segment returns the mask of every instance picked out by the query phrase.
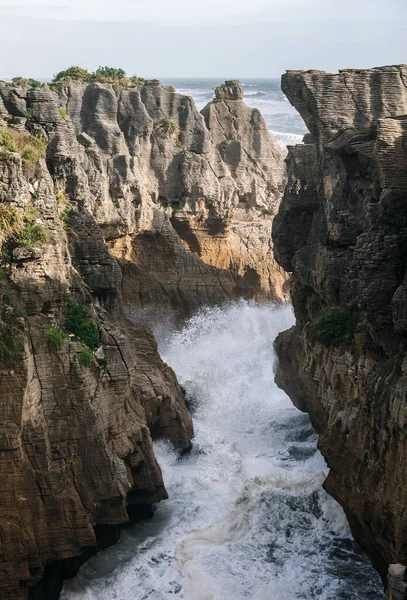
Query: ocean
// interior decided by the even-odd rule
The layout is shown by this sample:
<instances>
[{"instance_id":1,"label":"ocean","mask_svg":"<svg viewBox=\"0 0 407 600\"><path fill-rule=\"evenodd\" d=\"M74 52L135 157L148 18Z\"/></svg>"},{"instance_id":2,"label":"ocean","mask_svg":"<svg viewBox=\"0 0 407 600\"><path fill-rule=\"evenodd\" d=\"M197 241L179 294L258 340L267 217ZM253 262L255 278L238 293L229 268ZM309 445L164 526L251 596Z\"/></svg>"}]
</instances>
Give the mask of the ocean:
<instances>
[{"instance_id":1,"label":"ocean","mask_svg":"<svg viewBox=\"0 0 407 600\"><path fill-rule=\"evenodd\" d=\"M270 131L281 145L285 146L300 143L307 130L301 117L290 104L281 90L280 79L240 79L245 92L245 103L250 107L259 109L265 119ZM183 79L161 79L162 83L166 85L173 85L179 93L193 97L199 111L214 98L213 88L223 83L223 79L210 78L206 79Z\"/></svg>"},{"instance_id":2,"label":"ocean","mask_svg":"<svg viewBox=\"0 0 407 600\"><path fill-rule=\"evenodd\" d=\"M161 355L174 370L187 393L194 419L195 434L192 453L182 458L166 443L156 442L155 449L170 499L158 505L154 518L122 531L120 542L89 560L75 578L65 582L61 600L380 600L383 596L380 578L352 538L343 509L321 488L328 469L317 447L317 437L306 415L297 410L286 395L274 383L274 340L278 332L292 326L294 319L290 307L259 306L245 302L235 302L221 308L206 308L190 319L182 329L156 333Z\"/></svg>"}]
</instances>

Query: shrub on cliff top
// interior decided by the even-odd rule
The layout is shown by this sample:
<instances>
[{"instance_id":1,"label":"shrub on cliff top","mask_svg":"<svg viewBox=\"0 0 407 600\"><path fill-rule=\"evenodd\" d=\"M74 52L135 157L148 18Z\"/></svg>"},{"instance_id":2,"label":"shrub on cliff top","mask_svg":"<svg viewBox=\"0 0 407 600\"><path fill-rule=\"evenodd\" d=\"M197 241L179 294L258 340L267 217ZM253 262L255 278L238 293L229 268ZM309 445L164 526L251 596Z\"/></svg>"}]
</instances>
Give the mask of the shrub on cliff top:
<instances>
[{"instance_id":1,"label":"shrub on cliff top","mask_svg":"<svg viewBox=\"0 0 407 600\"><path fill-rule=\"evenodd\" d=\"M74 66L58 73L53 79L53 83L66 83L72 80L77 81L81 81L87 83L91 83L93 82L112 85L116 88L125 87L134 87L138 88L143 86L145 80L136 76L128 77L123 69L106 66L99 66L97 70L92 72L78 66Z\"/></svg>"},{"instance_id":2,"label":"shrub on cliff top","mask_svg":"<svg viewBox=\"0 0 407 600\"><path fill-rule=\"evenodd\" d=\"M235 86L239 84L239 80L226 80L224 85L231 87Z\"/></svg>"},{"instance_id":3,"label":"shrub on cliff top","mask_svg":"<svg viewBox=\"0 0 407 600\"><path fill-rule=\"evenodd\" d=\"M85 82L89 81L90 75L89 71L80 67L76 66L72 66L65 70L58 73L54 77L53 81L56 82L65 80L69 79L79 81L85 81Z\"/></svg>"},{"instance_id":4,"label":"shrub on cliff top","mask_svg":"<svg viewBox=\"0 0 407 600\"><path fill-rule=\"evenodd\" d=\"M40 81L30 78L29 79L21 77L14 77L12 80L12 84L19 87L28 88L38 88L42 86L42 84Z\"/></svg>"},{"instance_id":5,"label":"shrub on cliff top","mask_svg":"<svg viewBox=\"0 0 407 600\"><path fill-rule=\"evenodd\" d=\"M321 311L308 324L308 331L311 338L319 341L327 345L332 343L347 342L352 341L361 317L360 312L347 309L341 309L329 309Z\"/></svg>"}]
</instances>

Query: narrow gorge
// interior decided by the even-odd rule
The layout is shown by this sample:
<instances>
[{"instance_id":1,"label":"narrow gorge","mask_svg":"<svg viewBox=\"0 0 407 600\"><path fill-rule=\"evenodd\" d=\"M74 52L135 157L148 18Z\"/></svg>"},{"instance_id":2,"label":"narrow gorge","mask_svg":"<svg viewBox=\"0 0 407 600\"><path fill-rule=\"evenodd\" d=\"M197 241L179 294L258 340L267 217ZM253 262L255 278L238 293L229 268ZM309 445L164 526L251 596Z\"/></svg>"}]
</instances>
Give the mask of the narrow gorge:
<instances>
[{"instance_id":1,"label":"narrow gorge","mask_svg":"<svg viewBox=\"0 0 407 600\"><path fill-rule=\"evenodd\" d=\"M405 389L407 218L404 200L407 193L407 66L326 73L319 71L288 71L282 78L282 90L309 130L301 144L284 149L271 134L261 112L244 104L244 87L234 79L215 87L213 99L199 112L193 99L156 80L127 80L121 85L67 77L37 86L0 82L0 476L0 598L7 600L168 600L174 596L186 600L268 600L275 596L285 600L379 600L384 596L381 578L391 600L406 600L405 437Z\"/></svg>"}]
</instances>

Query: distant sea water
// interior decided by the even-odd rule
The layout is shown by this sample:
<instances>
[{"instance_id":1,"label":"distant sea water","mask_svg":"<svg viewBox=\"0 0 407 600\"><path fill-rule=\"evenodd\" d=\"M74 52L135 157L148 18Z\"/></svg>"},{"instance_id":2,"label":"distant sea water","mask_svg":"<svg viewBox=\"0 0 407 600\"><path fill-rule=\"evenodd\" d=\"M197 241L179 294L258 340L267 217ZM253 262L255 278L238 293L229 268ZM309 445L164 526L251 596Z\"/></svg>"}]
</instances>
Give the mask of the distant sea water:
<instances>
[{"instance_id":1,"label":"distant sea water","mask_svg":"<svg viewBox=\"0 0 407 600\"><path fill-rule=\"evenodd\" d=\"M276 139L284 146L300 143L307 130L299 114L290 104L281 90L279 79L241 79L245 94L245 103L250 107L259 109L265 119L269 129ZM173 85L179 93L193 97L199 111L214 98L214 87L223 83L224 79L213 78L203 79L172 78L174 79L162 79L162 84Z\"/></svg>"}]
</instances>

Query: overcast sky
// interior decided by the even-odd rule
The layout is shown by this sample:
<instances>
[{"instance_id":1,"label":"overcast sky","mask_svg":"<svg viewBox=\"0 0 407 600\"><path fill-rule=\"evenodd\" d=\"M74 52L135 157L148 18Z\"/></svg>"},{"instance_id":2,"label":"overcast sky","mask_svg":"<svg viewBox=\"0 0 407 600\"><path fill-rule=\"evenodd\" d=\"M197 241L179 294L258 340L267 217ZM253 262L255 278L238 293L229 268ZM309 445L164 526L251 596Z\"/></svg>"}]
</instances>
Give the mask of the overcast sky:
<instances>
[{"instance_id":1,"label":"overcast sky","mask_svg":"<svg viewBox=\"0 0 407 600\"><path fill-rule=\"evenodd\" d=\"M0 0L0 78L18 75L46 78L75 63L93 70L99 65L122 66L128 73L148 77L277 77L287 69L297 68L334 70L347 67L366 67L407 62L407 0L201 0L48 0L43 4L38 0Z\"/></svg>"}]
</instances>

